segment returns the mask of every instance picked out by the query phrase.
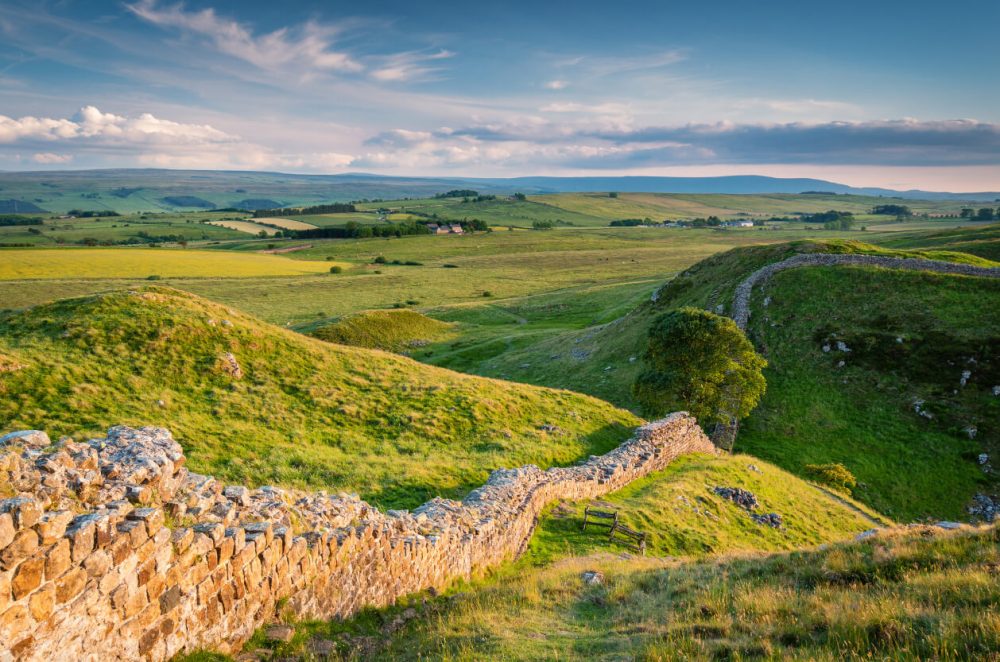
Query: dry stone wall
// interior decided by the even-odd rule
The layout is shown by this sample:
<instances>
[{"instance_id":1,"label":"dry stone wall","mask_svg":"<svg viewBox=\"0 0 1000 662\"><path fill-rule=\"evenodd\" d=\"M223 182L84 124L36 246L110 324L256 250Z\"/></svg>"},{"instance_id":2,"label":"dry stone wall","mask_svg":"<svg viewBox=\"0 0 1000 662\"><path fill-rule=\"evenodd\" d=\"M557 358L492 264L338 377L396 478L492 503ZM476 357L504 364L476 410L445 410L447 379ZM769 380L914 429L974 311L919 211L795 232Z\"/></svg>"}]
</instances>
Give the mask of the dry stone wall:
<instances>
[{"instance_id":1,"label":"dry stone wall","mask_svg":"<svg viewBox=\"0 0 1000 662\"><path fill-rule=\"evenodd\" d=\"M257 627L274 618L279 600L298 617L343 618L366 606L384 606L413 591L442 589L452 581L522 554L544 506L553 500L595 497L613 491L689 452L714 452L714 447L690 415L677 413L637 429L633 437L611 452L572 467L543 470L533 466L493 472L486 483L460 502L436 498L413 510L382 513L354 495L231 486L186 470L183 451L166 429L115 427L102 439L52 444L44 432L28 431L0 437L0 484L14 494L0 501L0 660L165 660L180 652L203 648L237 651Z\"/></svg>"},{"instance_id":2,"label":"dry stone wall","mask_svg":"<svg viewBox=\"0 0 1000 662\"><path fill-rule=\"evenodd\" d=\"M738 285L735 292L731 316L739 327L745 331L750 315L750 297L753 287L761 281L765 281L775 273L786 269L809 266L855 265L934 272L959 275L1000 278L1000 268L981 267L950 262L915 258L901 258L873 255L812 253L814 254L800 254L779 262L768 265L754 272Z\"/></svg>"}]
</instances>

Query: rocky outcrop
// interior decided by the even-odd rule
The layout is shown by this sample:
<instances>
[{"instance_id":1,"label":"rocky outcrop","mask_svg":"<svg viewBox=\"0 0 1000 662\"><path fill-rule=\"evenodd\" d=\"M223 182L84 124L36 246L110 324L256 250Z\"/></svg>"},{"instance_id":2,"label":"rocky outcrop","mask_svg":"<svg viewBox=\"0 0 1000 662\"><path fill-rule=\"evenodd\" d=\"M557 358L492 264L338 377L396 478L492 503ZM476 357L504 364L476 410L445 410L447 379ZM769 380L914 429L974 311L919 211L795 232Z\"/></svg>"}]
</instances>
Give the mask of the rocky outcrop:
<instances>
[{"instance_id":1,"label":"rocky outcrop","mask_svg":"<svg viewBox=\"0 0 1000 662\"><path fill-rule=\"evenodd\" d=\"M792 268L811 266L853 265L935 272L940 273L993 278L1000 277L1000 268L980 267L950 262L913 258L899 258L874 255L813 253L811 254L800 254L779 262L768 265L754 272L737 286L734 296L731 317L741 329L745 330L750 316L750 297L753 287L760 282L766 280L775 273Z\"/></svg>"},{"instance_id":2,"label":"rocky outcrop","mask_svg":"<svg viewBox=\"0 0 1000 662\"><path fill-rule=\"evenodd\" d=\"M353 495L233 486L187 471L182 449L164 429L115 427L102 439L52 444L43 432L33 431L0 437L0 486L9 485L14 495L0 503L0 660L52 660L164 659L200 648L236 651L255 629L273 619L279 602L297 617L343 618L366 606L383 606L417 590L436 589L522 554L544 506L555 499L583 499L602 495L661 468L683 453L715 451L692 417L679 413L637 429L633 437L615 450L572 467L543 470L533 466L494 471L485 484L460 501L436 498L414 510L381 512Z\"/></svg>"}]
</instances>

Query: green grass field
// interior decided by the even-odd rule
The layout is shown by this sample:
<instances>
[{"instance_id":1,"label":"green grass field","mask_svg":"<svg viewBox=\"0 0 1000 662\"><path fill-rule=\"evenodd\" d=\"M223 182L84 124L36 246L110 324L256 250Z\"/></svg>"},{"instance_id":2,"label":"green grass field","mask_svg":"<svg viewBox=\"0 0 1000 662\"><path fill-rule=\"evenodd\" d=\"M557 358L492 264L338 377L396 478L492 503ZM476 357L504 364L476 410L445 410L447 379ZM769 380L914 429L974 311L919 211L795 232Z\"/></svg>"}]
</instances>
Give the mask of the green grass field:
<instances>
[{"instance_id":1,"label":"green grass field","mask_svg":"<svg viewBox=\"0 0 1000 662\"><path fill-rule=\"evenodd\" d=\"M405 353L430 343L443 341L454 336L453 325L433 319L411 310L388 310L384 311L367 311L348 316L331 324L324 324L311 331L311 335L325 341L355 346Z\"/></svg>"}]
</instances>

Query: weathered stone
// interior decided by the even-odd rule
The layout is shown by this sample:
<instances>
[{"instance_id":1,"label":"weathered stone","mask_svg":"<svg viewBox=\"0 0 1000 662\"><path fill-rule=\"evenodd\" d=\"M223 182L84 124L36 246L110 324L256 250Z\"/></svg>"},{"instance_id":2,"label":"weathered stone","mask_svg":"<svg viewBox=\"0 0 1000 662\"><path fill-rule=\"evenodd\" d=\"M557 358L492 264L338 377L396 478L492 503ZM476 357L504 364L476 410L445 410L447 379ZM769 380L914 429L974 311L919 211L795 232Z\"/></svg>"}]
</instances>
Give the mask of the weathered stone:
<instances>
[{"instance_id":1,"label":"weathered stone","mask_svg":"<svg viewBox=\"0 0 1000 662\"><path fill-rule=\"evenodd\" d=\"M33 591L41 585L44 574L45 561L43 557L37 556L24 561L15 569L11 584L12 596L15 601L19 600Z\"/></svg>"},{"instance_id":2,"label":"weathered stone","mask_svg":"<svg viewBox=\"0 0 1000 662\"><path fill-rule=\"evenodd\" d=\"M51 544L63 537L68 527L74 516L72 512L67 510L60 511L50 511L42 515L35 528L40 538L41 544L46 545Z\"/></svg>"},{"instance_id":3,"label":"weathered stone","mask_svg":"<svg viewBox=\"0 0 1000 662\"><path fill-rule=\"evenodd\" d=\"M45 573L47 578L52 579L59 577L69 569L72 562L70 548L70 542L66 539L61 539L46 551L46 560Z\"/></svg>"},{"instance_id":4,"label":"weathered stone","mask_svg":"<svg viewBox=\"0 0 1000 662\"><path fill-rule=\"evenodd\" d=\"M80 594L83 590L86 584L87 578L87 574L84 569L79 567L71 570L59 578L55 580L57 601L60 603L66 602Z\"/></svg>"},{"instance_id":5,"label":"weathered stone","mask_svg":"<svg viewBox=\"0 0 1000 662\"><path fill-rule=\"evenodd\" d=\"M13 524L13 518L11 514L7 513L0 514L0 551L13 541L16 531Z\"/></svg>"},{"instance_id":6,"label":"weathered stone","mask_svg":"<svg viewBox=\"0 0 1000 662\"><path fill-rule=\"evenodd\" d=\"M15 444L22 445L27 448L42 449L51 445L51 440L45 432L36 430L28 430L24 431L13 432L0 437L0 448Z\"/></svg>"},{"instance_id":7,"label":"weathered stone","mask_svg":"<svg viewBox=\"0 0 1000 662\"><path fill-rule=\"evenodd\" d=\"M291 641L295 633L294 627L282 624L269 625L265 630L265 638L269 640L287 643L287 642Z\"/></svg>"},{"instance_id":8,"label":"weathered stone","mask_svg":"<svg viewBox=\"0 0 1000 662\"><path fill-rule=\"evenodd\" d=\"M17 497L0 500L0 513L8 513L12 516L15 529L21 529L33 526L41 516L43 510L41 506L35 499L23 497Z\"/></svg>"},{"instance_id":9,"label":"weathered stone","mask_svg":"<svg viewBox=\"0 0 1000 662\"><path fill-rule=\"evenodd\" d=\"M55 606L56 600L56 589L54 583L48 582L32 594L29 601L29 610L33 618L38 621L43 621L51 615Z\"/></svg>"},{"instance_id":10,"label":"weathered stone","mask_svg":"<svg viewBox=\"0 0 1000 662\"><path fill-rule=\"evenodd\" d=\"M29 529L17 532L11 542L0 553L0 570L9 570L32 554L38 547L39 540L36 531Z\"/></svg>"}]
</instances>

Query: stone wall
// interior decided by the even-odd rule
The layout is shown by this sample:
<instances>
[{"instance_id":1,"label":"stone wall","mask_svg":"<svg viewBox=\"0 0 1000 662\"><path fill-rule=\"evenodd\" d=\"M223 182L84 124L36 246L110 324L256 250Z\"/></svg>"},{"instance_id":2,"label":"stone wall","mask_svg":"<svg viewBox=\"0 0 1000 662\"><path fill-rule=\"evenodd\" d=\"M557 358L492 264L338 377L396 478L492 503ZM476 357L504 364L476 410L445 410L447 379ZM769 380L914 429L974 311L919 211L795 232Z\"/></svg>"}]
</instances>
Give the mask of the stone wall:
<instances>
[{"instance_id":1,"label":"stone wall","mask_svg":"<svg viewBox=\"0 0 1000 662\"><path fill-rule=\"evenodd\" d=\"M996 278L1000 276L1000 268L980 267L943 261L912 258L898 258L874 255L813 253L797 255L782 261L768 265L754 272L737 286L734 296L731 316L739 327L745 331L750 315L750 296L754 286L779 271L787 269L808 266L854 265L936 272L959 275Z\"/></svg>"},{"instance_id":2,"label":"stone wall","mask_svg":"<svg viewBox=\"0 0 1000 662\"><path fill-rule=\"evenodd\" d=\"M0 437L0 484L15 494L0 501L0 660L64 660L162 659L199 648L236 651L258 626L274 619L279 600L298 617L343 618L366 606L383 606L417 590L442 589L451 582L522 554L544 506L554 500L596 497L617 489L689 452L714 452L714 447L690 416L680 412L637 429L633 437L613 451L572 467L543 470L533 466L497 471L461 502L437 498L412 511L380 512L355 496L224 485L212 478L187 471L183 452L166 429L113 427L105 439L52 444L44 433L32 431Z\"/></svg>"}]
</instances>

